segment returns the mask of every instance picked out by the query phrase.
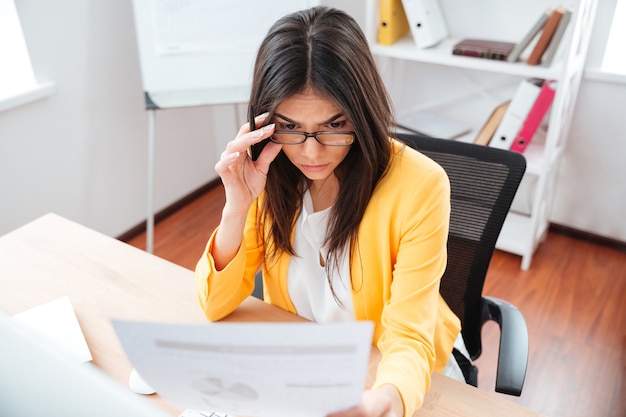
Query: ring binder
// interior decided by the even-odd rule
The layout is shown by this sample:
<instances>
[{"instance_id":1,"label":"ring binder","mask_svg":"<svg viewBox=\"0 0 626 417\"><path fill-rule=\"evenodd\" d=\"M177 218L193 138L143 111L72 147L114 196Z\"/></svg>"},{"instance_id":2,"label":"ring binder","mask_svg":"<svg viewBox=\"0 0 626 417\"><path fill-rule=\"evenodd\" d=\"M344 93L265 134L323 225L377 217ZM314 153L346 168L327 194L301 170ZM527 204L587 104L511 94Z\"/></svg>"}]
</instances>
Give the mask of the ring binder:
<instances>
[{"instance_id":1,"label":"ring binder","mask_svg":"<svg viewBox=\"0 0 626 417\"><path fill-rule=\"evenodd\" d=\"M448 30L439 4L437 0L402 0L405 12L408 19L410 29L416 45L420 49L431 47L448 37Z\"/></svg>"},{"instance_id":2,"label":"ring binder","mask_svg":"<svg viewBox=\"0 0 626 417\"><path fill-rule=\"evenodd\" d=\"M382 45L390 45L394 43L400 38L409 32L409 26L406 14L401 0L379 0L379 14L378 43Z\"/></svg>"}]
</instances>

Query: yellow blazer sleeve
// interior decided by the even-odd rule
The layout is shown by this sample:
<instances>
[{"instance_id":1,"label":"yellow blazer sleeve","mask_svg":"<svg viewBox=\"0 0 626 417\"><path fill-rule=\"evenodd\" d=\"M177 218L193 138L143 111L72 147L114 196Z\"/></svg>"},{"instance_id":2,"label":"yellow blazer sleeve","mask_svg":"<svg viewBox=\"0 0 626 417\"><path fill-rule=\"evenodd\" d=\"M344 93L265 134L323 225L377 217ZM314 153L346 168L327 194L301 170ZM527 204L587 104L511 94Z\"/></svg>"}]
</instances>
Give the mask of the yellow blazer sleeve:
<instances>
[{"instance_id":1,"label":"yellow blazer sleeve","mask_svg":"<svg viewBox=\"0 0 626 417\"><path fill-rule=\"evenodd\" d=\"M242 243L236 255L226 267L220 271L217 270L211 252L215 241L216 229L209 239L204 251L195 268L195 275L196 291L199 302L207 318L212 321L220 320L235 310L252 292L254 288L254 278L259 268L263 255L262 245L260 244L256 230L257 214L257 201L251 207L248 213Z\"/></svg>"},{"instance_id":2,"label":"yellow blazer sleeve","mask_svg":"<svg viewBox=\"0 0 626 417\"><path fill-rule=\"evenodd\" d=\"M354 285L358 288L353 297L357 317L373 320L376 324L374 341L381 352L381 360L373 388L386 384L395 385L403 399L406 416L411 416L415 409L420 408L437 362L447 362L455 338L460 328L460 321L447 307L439 293L439 286L447 261L446 246L449 226L450 196L449 182L444 170L432 161L407 147L395 154L393 164L371 200L359 237L359 257L353 268Z\"/></svg>"}]
</instances>

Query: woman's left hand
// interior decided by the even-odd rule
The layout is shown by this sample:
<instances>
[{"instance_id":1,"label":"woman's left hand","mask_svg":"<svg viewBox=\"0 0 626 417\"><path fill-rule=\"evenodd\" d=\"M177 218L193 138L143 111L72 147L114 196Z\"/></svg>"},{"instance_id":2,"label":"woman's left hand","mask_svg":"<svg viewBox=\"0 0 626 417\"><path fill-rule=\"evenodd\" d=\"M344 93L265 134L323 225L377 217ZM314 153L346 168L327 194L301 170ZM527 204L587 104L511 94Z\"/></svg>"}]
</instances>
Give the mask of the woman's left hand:
<instances>
[{"instance_id":1,"label":"woman's left hand","mask_svg":"<svg viewBox=\"0 0 626 417\"><path fill-rule=\"evenodd\" d=\"M384 385L375 390L368 390L363 393L362 402L360 405L343 411L328 414L327 417L402 417L404 413L404 407L400 395L395 387L391 385Z\"/></svg>"}]
</instances>

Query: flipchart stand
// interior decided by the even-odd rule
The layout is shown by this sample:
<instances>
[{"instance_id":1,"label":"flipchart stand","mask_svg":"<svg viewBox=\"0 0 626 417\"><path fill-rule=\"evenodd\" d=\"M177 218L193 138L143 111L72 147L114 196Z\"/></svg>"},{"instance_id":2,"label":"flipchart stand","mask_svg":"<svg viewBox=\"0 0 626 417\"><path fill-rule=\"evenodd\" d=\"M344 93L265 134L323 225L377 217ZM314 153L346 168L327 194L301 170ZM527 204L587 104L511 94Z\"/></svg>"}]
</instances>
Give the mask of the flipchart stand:
<instances>
[{"instance_id":1,"label":"flipchart stand","mask_svg":"<svg viewBox=\"0 0 626 417\"><path fill-rule=\"evenodd\" d=\"M175 0L132 0L143 87L148 118L148 167L146 237L146 250L152 254L154 250L155 150L156 110L174 108L244 103L248 101L254 59L259 45L272 23L285 14L319 4L319 0L267 0L263 2L252 0L193 0L182 2Z\"/></svg>"}]
</instances>

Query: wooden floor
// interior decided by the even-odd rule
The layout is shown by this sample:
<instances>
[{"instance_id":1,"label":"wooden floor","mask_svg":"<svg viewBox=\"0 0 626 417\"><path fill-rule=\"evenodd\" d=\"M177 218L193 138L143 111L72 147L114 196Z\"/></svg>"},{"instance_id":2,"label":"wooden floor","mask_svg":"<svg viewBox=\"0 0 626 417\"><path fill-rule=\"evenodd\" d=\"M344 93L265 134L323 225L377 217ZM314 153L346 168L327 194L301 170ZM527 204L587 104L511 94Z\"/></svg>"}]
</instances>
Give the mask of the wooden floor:
<instances>
[{"instance_id":1,"label":"wooden floor","mask_svg":"<svg viewBox=\"0 0 626 417\"><path fill-rule=\"evenodd\" d=\"M505 299L519 307L526 318L530 340L530 355L525 386L521 397L503 396L550 417L626 416L626 252L550 231L545 242L538 248L529 271L520 271L521 257L498 251L494 254L483 293ZM218 186L157 224L155 228L154 254L192 270L211 232L217 226L224 201L223 189ZM478 360L480 389L493 391L499 331L496 325L487 324L483 329L484 347L483 354ZM145 249L145 236L141 234L127 243Z\"/></svg>"}]
</instances>

